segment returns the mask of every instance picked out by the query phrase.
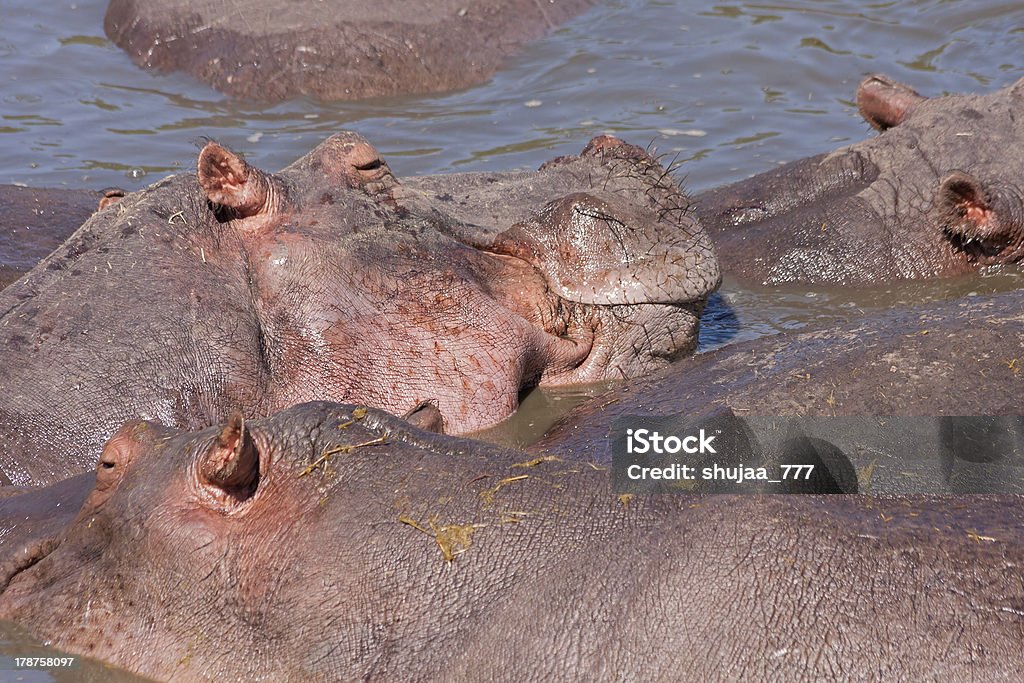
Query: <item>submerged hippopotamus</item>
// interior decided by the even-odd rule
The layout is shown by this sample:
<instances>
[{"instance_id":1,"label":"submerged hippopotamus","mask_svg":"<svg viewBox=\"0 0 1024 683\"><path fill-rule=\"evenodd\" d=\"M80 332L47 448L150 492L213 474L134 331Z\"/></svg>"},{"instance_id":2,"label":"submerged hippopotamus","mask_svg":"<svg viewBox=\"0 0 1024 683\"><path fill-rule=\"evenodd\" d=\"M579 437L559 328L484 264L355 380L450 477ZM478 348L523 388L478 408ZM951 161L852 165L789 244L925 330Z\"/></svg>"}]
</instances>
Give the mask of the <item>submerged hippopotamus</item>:
<instances>
[{"instance_id":1,"label":"submerged hippopotamus","mask_svg":"<svg viewBox=\"0 0 1024 683\"><path fill-rule=\"evenodd\" d=\"M214 141L201 149L197 175L172 176L103 209L27 276L0 293L0 468L12 484L43 483L89 469L106 438L125 420L138 417L195 429L222 421L236 408L260 416L309 399L354 400L402 414L428 401L438 408L448 431L465 432L495 423L515 410L520 392L531 385L625 378L656 368L694 349L699 312L720 278L707 236L688 212L688 200L661 167L643 150L607 136L595 138L579 156L559 157L535 172L450 175L397 181L374 147L354 133L333 136L280 173L265 174Z\"/></svg>"},{"instance_id":2,"label":"submerged hippopotamus","mask_svg":"<svg viewBox=\"0 0 1024 683\"><path fill-rule=\"evenodd\" d=\"M0 618L14 620L62 650L98 658L158 680L671 680L1012 679L1023 667L1020 566L1024 561L1024 501L1017 497L887 499L801 496L615 496L605 469L429 433L373 410L316 402L250 423L235 415L224 424L193 434L138 420L122 427L103 450L91 490L86 476L0 502Z\"/></svg>"},{"instance_id":3,"label":"submerged hippopotamus","mask_svg":"<svg viewBox=\"0 0 1024 683\"><path fill-rule=\"evenodd\" d=\"M104 206L122 192L113 188L98 192L81 189L33 188L0 184L0 290L15 281L29 271L41 259L53 251L100 206Z\"/></svg>"},{"instance_id":4,"label":"submerged hippopotamus","mask_svg":"<svg viewBox=\"0 0 1024 683\"><path fill-rule=\"evenodd\" d=\"M403 0L377 0L371 3L326 3L321 0L290 0L284 3L267 0L166 0L156 3L133 0L110 0L104 22L105 33L141 66L187 72L232 97L274 101L304 95L326 100L349 100L380 96L436 92L468 87L487 80L507 57L519 51L522 46L596 3L591 0L419 0L414 6Z\"/></svg>"},{"instance_id":5,"label":"submerged hippopotamus","mask_svg":"<svg viewBox=\"0 0 1024 683\"><path fill-rule=\"evenodd\" d=\"M1024 256L1024 155L1019 152L1024 137L1024 118L1016 115L1024 104L1024 79L990 95L956 95L928 99L882 75L870 75L862 81L856 94L860 112L882 134L827 154L791 163L735 184L709 191L696 198L697 214L707 226L720 253L724 270L748 281L772 285L788 283L838 283L854 285L965 273L986 265L1019 262Z\"/></svg>"},{"instance_id":6,"label":"submerged hippopotamus","mask_svg":"<svg viewBox=\"0 0 1024 683\"><path fill-rule=\"evenodd\" d=\"M898 308L825 328L796 331L736 344L675 363L671 367L628 382L570 412L528 450L537 455L555 451L565 458L606 463L613 460L615 425L632 424L638 417L691 416L697 419L725 412L752 422L774 415L781 429L808 424L834 445L858 472L861 485L854 490L891 494L927 491L937 493L1001 492L1024 493L1024 422L1021 399L1024 371L1024 290L1009 292ZM832 416L865 418L827 421L807 418ZM960 416L987 416L962 420Z\"/></svg>"}]
</instances>

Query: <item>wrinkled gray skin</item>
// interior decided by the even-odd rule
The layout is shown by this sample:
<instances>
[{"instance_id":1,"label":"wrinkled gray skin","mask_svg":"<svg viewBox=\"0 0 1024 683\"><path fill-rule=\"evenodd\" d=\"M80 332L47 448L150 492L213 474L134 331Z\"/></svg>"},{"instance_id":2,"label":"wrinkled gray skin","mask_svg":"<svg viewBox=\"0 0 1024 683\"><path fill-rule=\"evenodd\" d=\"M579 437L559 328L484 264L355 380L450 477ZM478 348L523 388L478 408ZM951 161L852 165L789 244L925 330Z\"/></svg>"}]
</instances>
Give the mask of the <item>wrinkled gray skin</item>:
<instances>
[{"instance_id":1,"label":"wrinkled gray skin","mask_svg":"<svg viewBox=\"0 0 1024 683\"><path fill-rule=\"evenodd\" d=\"M56 248L88 218L101 204L110 199L104 195L120 193L114 189L98 192L83 190L32 188L0 184L0 290L17 280Z\"/></svg>"},{"instance_id":2,"label":"wrinkled gray skin","mask_svg":"<svg viewBox=\"0 0 1024 683\"><path fill-rule=\"evenodd\" d=\"M738 183L709 191L695 198L698 216L708 228L721 258L723 270L749 282L773 285L789 283L838 283L854 285L961 274L985 265L1018 262L1024 257L1024 154L1019 153L1024 135L1024 80L989 95L955 95L928 99L880 74L863 79L857 94L860 112L882 134L831 153L798 161Z\"/></svg>"},{"instance_id":3,"label":"wrinkled gray skin","mask_svg":"<svg viewBox=\"0 0 1024 683\"><path fill-rule=\"evenodd\" d=\"M24 529L4 515L1 618L15 620L61 649L98 658L160 680L981 680L1014 679L1024 663L1024 594L1017 569L1024 560L1024 507L1018 497L888 500L862 497L656 496L619 500L610 489L607 471L562 460L533 461L523 453L424 432L374 410L362 417L350 405L306 404L263 420L230 423L193 434L141 422L129 423L106 445L91 491L70 525L45 544L46 530ZM329 452L329 470L300 474Z\"/></svg>"},{"instance_id":4,"label":"wrinkled gray skin","mask_svg":"<svg viewBox=\"0 0 1024 683\"><path fill-rule=\"evenodd\" d=\"M683 360L662 371L632 381L570 412L530 449L542 452L552 449L575 459L610 462L611 454L606 435L616 417L644 415L700 415L727 408L738 416L971 416L1021 416L1021 394L1024 383L1024 289L991 296L975 296L914 307L899 308L829 328L790 332L737 344ZM1015 482L1024 481L1021 470L1014 473Z\"/></svg>"},{"instance_id":5,"label":"wrinkled gray skin","mask_svg":"<svg viewBox=\"0 0 1024 683\"><path fill-rule=\"evenodd\" d=\"M418 0L414 5L405 0L376 0L372 2L324 2L320 0L165 0L158 3L135 0L111 0L104 22L105 33L139 65L164 71L183 70L229 96L274 101L302 95L328 100L349 100L379 96L435 92L467 87L487 80L510 54L594 4L592 0Z\"/></svg>"},{"instance_id":6,"label":"wrinkled gray skin","mask_svg":"<svg viewBox=\"0 0 1024 683\"><path fill-rule=\"evenodd\" d=\"M265 175L213 141L199 155L198 175L175 175L103 209L27 276L0 294L0 469L14 484L45 483L90 469L103 443L121 422L137 417L194 429L221 422L236 408L260 416L309 399L354 400L402 414L428 401L439 408L446 430L457 433L482 428L511 414L524 387L630 377L661 366L695 348L698 315L720 276L706 235L687 213L687 199L645 151L610 137L595 138L579 156L556 159L537 172L427 177L398 182L374 148L358 135L344 132L329 139L280 173Z\"/></svg>"}]
</instances>

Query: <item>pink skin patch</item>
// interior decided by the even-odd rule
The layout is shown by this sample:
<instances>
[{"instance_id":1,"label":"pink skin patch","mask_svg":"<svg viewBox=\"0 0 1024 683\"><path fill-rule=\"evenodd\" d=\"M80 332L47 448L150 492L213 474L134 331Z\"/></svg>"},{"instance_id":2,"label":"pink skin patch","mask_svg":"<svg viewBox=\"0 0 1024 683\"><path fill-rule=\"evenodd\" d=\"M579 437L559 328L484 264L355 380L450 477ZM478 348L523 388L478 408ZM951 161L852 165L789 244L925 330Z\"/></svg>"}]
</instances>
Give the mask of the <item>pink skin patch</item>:
<instances>
[{"instance_id":1,"label":"pink skin patch","mask_svg":"<svg viewBox=\"0 0 1024 683\"><path fill-rule=\"evenodd\" d=\"M986 226L990 221L992 217L992 211L986 208L973 202L964 202L961 206L961 210L965 218L977 226Z\"/></svg>"}]
</instances>

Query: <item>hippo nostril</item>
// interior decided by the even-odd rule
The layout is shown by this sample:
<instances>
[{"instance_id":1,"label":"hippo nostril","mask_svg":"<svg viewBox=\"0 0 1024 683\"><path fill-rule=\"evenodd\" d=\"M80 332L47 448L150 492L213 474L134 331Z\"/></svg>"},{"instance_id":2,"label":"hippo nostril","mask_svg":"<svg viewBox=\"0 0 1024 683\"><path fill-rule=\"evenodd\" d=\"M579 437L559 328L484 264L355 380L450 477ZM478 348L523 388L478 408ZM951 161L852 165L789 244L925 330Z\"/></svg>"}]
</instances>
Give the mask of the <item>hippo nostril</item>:
<instances>
[{"instance_id":1,"label":"hippo nostril","mask_svg":"<svg viewBox=\"0 0 1024 683\"><path fill-rule=\"evenodd\" d=\"M117 465L113 462L107 461L101 461L100 465L105 469L111 469L115 467Z\"/></svg>"}]
</instances>

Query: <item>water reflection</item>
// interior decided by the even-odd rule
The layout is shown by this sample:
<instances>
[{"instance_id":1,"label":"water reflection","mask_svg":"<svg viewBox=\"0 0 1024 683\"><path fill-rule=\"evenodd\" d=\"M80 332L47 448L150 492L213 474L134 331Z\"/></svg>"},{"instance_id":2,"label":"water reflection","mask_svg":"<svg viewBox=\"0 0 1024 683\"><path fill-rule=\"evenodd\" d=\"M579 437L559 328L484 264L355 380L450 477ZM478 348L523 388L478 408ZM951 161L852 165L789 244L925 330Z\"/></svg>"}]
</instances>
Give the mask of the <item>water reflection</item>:
<instances>
[{"instance_id":1,"label":"water reflection","mask_svg":"<svg viewBox=\"0 0 1024 683\"><path fill-rule=\"evenodd\" d=\"M0 73L0 146L0 181L45 185L139 187L155 179L125 176L125 168L190 168L194 158L193 137L207 134L237 148L258 164L273 169L282 167L337 129L356 128L389 155L398 174L535 167L554 155L576 152L594 133L617 132L643 145L651 141L686 160L688 180L696 191L764 170L777 163L834 148L836 140L860 139L868 132L849 102L862 73L879 69L910 82L922 92L989 90L1009 83L1020 73L1024 42L1024 6L1003 2L951 3L938 0L864 4L855 1L705 4L692 2L606 2L536 43L484 85L448 95L384 99L355 103L323 103L301 98L272 106L230 101L184 75L143 72L101 35L105 0L49 3L7 0L0 32L4 69ZM704 143L671 132L692 129L707 133Z\"/></svg>"}]
</instances>

